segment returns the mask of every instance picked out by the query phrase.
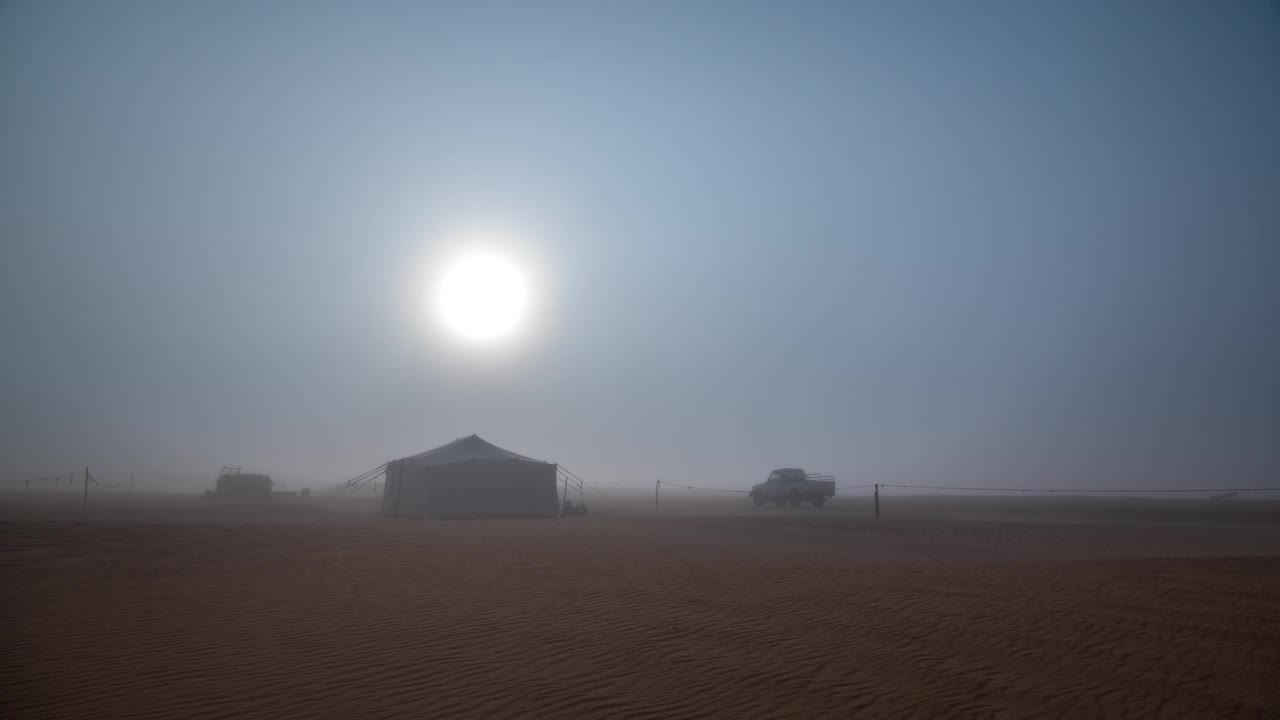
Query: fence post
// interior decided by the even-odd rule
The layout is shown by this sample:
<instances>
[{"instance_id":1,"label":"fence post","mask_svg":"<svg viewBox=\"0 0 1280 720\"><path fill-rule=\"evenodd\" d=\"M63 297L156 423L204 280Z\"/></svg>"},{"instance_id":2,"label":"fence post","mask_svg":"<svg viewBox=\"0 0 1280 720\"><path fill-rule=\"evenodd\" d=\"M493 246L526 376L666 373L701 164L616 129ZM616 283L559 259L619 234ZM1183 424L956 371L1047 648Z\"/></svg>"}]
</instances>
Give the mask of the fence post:
<instances>
[{"instance_id":1,"label":"fence post","mask_svg":"<svg viewBox=\"0 0 1280 720\"><path fill-rule=\"evenodd\" d=\"M84 473L84 484L83 495L82 508L87 508L88 487L89 479L89 471L86 466Z\"/></svg>"},{"instance_id":2,"label":"fence post","mask_svg":"<svg viewBox=\"0 0 1280 720\"><path fill-rule=\"evenodd\" d=\"M874 486L874 506L875 518L878 519L880 518L879 489L879 485L877 482Z\"/></svg>"},{"instance_id":3,"label":"fence post","mask_svg":"<svg viewBox=\"0 0 1280 720\"><path fill-rule=\"evenodd\" d=\"M133 491L135 474L131 474L130 479L128 494L132 495Z\"/></svg>"},{"instance_id":4,"label":"fence post","mask_svg":"<svg viewBox=\"0 0 1280 720\"><path fill-rule=\"evenodd\" d=\"M655 489L655 514L659 513L659 494L660 490L661 482L660 478L656 480Z\"/></svg>"}]
</instances>

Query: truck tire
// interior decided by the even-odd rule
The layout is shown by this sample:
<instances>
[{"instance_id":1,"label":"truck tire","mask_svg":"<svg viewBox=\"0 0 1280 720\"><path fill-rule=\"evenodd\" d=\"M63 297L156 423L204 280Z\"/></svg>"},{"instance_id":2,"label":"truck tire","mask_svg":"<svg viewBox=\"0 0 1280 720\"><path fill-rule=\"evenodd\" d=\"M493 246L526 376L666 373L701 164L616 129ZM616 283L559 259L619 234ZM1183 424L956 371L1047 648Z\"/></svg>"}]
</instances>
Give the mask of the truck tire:
<instances>
[{"instance_id":1,"label":"truck tire","mask_svg":"<svg viewBox=\"0 0 1280 720\"><path fill-rule=\"evenodd\" d=\"M752 495L751 498L754 505L758 507L765 505L765 500L762 496L756 495Z\"/></svg>"},{"instance_id":2,"label":"truck tire","mask_svg":"<svg viewBox=\"0 0 1280 720\"><path fill-rule=\"evenodd\" d=\"M815 507L822 507L826 501L826 497L821 495L817 495L810 498L812 503Z\"/></svg>"}]
</instances>

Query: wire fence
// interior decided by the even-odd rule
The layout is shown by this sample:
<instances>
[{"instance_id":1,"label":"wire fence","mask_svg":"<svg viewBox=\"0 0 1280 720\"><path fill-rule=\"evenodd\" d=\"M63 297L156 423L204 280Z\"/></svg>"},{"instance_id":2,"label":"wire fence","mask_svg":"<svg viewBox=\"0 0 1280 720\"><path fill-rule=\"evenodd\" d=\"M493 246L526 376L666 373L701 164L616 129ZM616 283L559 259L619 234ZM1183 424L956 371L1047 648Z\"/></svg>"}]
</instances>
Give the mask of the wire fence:
<instances>
[{"instance_id":1,"label":"wire fence","mask_svg":"<svg viewBox=\"0 0 1280 720\"><path fill-rule=\"evenodd\" d=\"M1195 494L1218 493L1280 492L1280 487L1176 488L1073 488L989 487L954 486L893 483L869 483L856 485L835 486L834 491L870 490L891 488L962 492L990 492L1014 494L1027 493L1070 494ZM662 488L675 488L693 491L745 494L752 494L750 490L695 486L660 480L655 483ZM649 488L653 485L623 484L616 487L635 488Z\"/></svg>"},{"instance_id":2,"label":"wire fence","mask_svg":"<svg viewBox=\"0 0 1280 720\"><path fill-rule=\"evenodd\" d=\"M711 487L689 485L660 480L656 483L665 488L669 487L693 491L697 491L727 493L749 495L753 490L745 489L715 488ZM839 486L833 488L837 491L865 489L870 489L874 487L874 484L867 484L863 485ZM630 484L617 486L621 487L637 488L642 487L646 488L653 487L652 485L643 485Z\"/></svg>"},{"instance_id":3,"label":"wire fence","mask_svg":"<svg viewBox=\"0 0 1280 720\"><path fill-rule=\"evenodd\" d=\"M86 476L89 482L99 487L107 489L117 489L120 487L115 484L105 483L100 481L91 473L86 468Z\"/></svg>"},{"instance_id":4,"label":"wire fence","mask_svg":"<svg viewBox=\"0 0 1280 720\"><path fill-rule=\"evenodd\" d=\"M319 500L325 500L353 496L362 489L373 484L376 490L376 483L379 478L385 475L387 464L384 463L369 470L363 472L347 480L324 489L319 495Z\"/></svg>"},{"instance_id":5,"label":"wire fence","mask_svg":"<svg viewBox=\"0 0 1280 720\"><path fill-rule=\"evenodd\" d=\"M579 504L585 513L584 494L588 493L595 499L600 500L608 510L616 510L616 505L612 499L592 484L588 483L576 474L559 464L557 470L558 479L564 484L564 494L562 498L562 514L568 507L568 491L571 486L576 487L579 493Z\"/></svg>"},{"instance_id":6,"label":"wire fence","mask_svg":"<svg viewBox=\"0 0 1280 720\"><path fill-rule=\"evenodd\" d=\"M0 483L0 485L19 485L28 486L38 483L51 483L55 485L65 480L70 485L74 485L77 481L78 472L61 475L40 477L36 478L7 480ZM120 489L120 485L102 481L86 469L83 477L85 482L106 489Z\"/></svg>"},{"instance_id":7,"label":"wire fence","mask_svg":"<svg viewBox=\"0 0 1280 720\"><path fill-rule=\"evenodd\" d=\"M718 488L712 488L697 486L686 485L658 480L657 485L661 487L671 487L693 491L701 491L740 494L751 494L750 490Z\"/></svg>"},{"instance_id":8,"label":"wire fence","mask_svg":"<svg viewBox=\"0 0 1280 720\"><path fill-rule=\"evenodd\" d=\"M120 489L121 485L101 481L86 467L82 476L78 473L72 473L31 478L0 481L0 486L12 486L21 485L25 488L29 488L32 484L51 483L55 486L65 480L70 485L74 487L78 482L82 482L82 507L88 507L89 489L91 485L100 489L113 490Z\"/></svg>"},{"instance_id":9,"label":"wire fence","mask_svg":"<svg viewBox=\"0 0 1280 720\"><path fill-rule=\"evenodd\" d=\"M871 490L867 497L874 501L875 517L879 517L880 494L890 489L939 492L1057 495L1096 495L1209 494L1214 498L1251 493L1280 493L1280 486L1170 488L1070 488L967 486L902 483L865 483L833 486L834 493ZM608 510L616 510L619 504L602 489L654 489L654 510L660 511L662 489L668 489L745 496L752 496L760 505L760 496L752 489L699 486L656 479L653 485L637 483L590 483L562 465L557 465L556 478L564 508L574 508L568 494L575 489L578 494L578 514L585 513L587 498L600 503ZM317 500L326 500L352 496L371 485L376 493L378 480L385 477L387 467L384 463L321 491ZM74 486L78 481L78 472L32 478L0 481L0 486L30 485L44 483L58 484L65 481ZM86 467L83 475L84 497L87 504L89 486L110 490L120 489L120 485L101 481ZM797 505L803 497L791 499L790 504ZM770 501L778 502L778 498L770 497Z\"/></svg>"},{"instance_id":10,"label":"wire fence","mask_svg":"<svg viewBox=\"0 0 1280 720\"><path fill-rule=\"evenodd\" d=\"M962 493L996 493L1014 496L1027 494L1046 495L1058 494L1083 496L1096 494L1113 495L1138 495L1157 494L1210 495L1210 499L1220 499L1247 493L1280 493L1280 487L1260 486L1256 487L1180 488L1051 488L936 485L907 483L869 483L835 486L830 494L798 489L784 493L715 487L699 486L673 482L659 479L654 482L654 513L663 512L663 489L676 489L693 492L721 493L750 496L756 506L771 503L796 507L806 502L821 507L838 493L856 493L843 496L871 500L873 516L880 519L880 495L890 489ZM626 487L641 487L633 484ZM856 491L871 491L864 494Z\"/></svg>"},{"instance_id":11,"label":"wire fence","mask_svg":"<svg viewBox=\"0 0 1280 720\"><path fill-rule=\"evenodd\" d=\"M1214 488L1171 488L1137 489L1100 488L1086 489L1042 488L994 487L971 487L883 483L877 485L882 488L898 488L943 491L976 492L1026 493L1072 494L1172 494L1181 493L1188 494L1260 492L1280 492L1280 487Z\"/></svg>"},{"instance_id":12,"label":"wire fence","mask_svg":"<svg viewBox=\"0 0 1280 720\"><path fill-rule=\"evenodd\" d=\"M47 476L25 479L11 479L0 482L0 485L11 486L21 485L28 487L33 484L40 483L47 483L57 484L64 480L68 481L69 484L74 484L76 476L76 472L67 474L52 476Z\"/></svg>"}]
</instances>

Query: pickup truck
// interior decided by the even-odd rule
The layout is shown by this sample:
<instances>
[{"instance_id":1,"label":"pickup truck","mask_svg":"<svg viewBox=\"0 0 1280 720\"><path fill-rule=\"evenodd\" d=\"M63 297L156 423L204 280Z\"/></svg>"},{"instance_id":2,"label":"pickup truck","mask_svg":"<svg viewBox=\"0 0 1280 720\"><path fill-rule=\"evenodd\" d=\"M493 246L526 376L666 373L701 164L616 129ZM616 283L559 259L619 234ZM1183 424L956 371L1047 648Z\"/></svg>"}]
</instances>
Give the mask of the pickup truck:
<instances>
[{"instance_id":1,"label":"pickup truck","mask_svg":"<svg viewBox=\"0 0 1280 720\"><path fill-rule=\"evenodd\" d=\"M765 482L753 486L749 495L756 506L761 506L768 502L772 502L780 506L787 504L797 508L802 502L809 502L820 508L827 499L834 496L835 492L834 476L807 473L801 468L781 468L773 471Z\"/></svg>"}]
</instances>

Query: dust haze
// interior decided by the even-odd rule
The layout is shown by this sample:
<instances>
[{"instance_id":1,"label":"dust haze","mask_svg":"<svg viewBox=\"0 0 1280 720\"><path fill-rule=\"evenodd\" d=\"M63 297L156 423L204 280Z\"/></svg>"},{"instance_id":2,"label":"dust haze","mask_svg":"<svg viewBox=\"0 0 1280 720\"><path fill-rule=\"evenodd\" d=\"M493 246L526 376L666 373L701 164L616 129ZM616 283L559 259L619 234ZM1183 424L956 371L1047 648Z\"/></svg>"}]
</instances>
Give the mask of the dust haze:
<instances>
[{"instance_id":1,"label":"dust haze","mask_svg":"<svg viewBox=\"0 0 1280 720\"><path fill-rule=\"evenodd\" d=\"M1267 717L1280 711L1272 670L1280 647L1280 284L1280 15L1274 3L1021 5L544 3L154 3L0 2L0 632L0 714L9 717L833 717Z\"/></svg>"}]
</instances>

